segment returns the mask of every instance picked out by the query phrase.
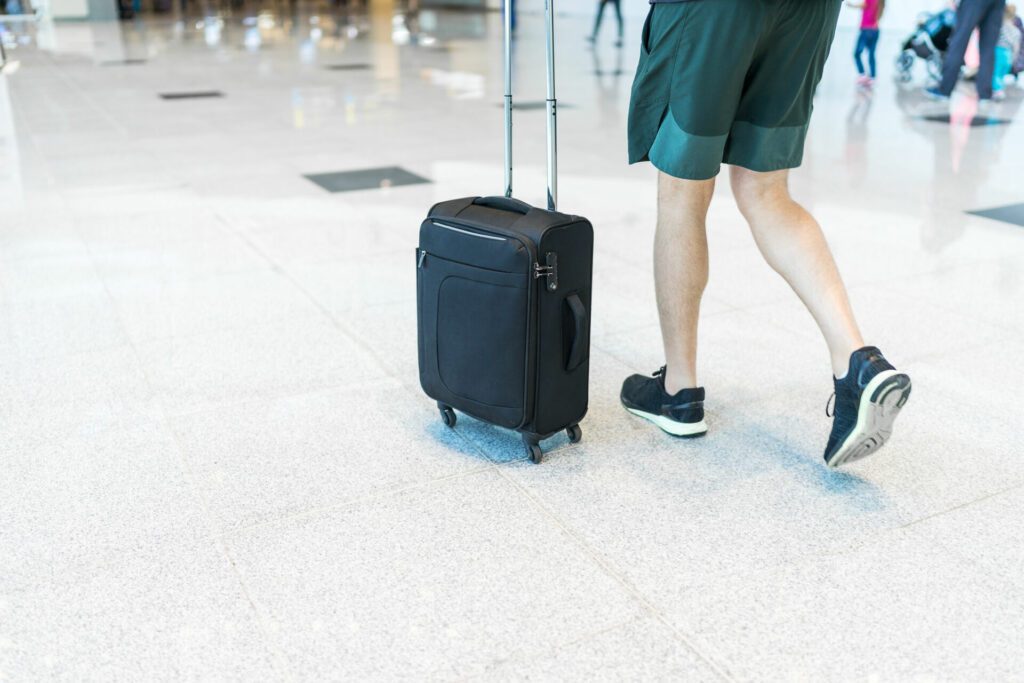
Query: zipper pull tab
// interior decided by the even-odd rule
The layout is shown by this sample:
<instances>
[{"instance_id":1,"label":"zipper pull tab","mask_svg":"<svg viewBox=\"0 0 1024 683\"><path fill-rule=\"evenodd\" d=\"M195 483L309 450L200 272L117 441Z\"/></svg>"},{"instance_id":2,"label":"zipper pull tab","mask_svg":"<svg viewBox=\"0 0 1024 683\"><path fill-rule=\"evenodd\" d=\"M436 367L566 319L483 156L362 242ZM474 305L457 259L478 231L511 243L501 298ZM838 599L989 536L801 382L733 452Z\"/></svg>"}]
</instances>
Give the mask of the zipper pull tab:
<instances>
[{"instance_id":1,"label":"zipper pull tab","mask_svg":"<svg viewBox=\"0 0 1024 683\"><path fill-rule=\"evenodd\" d=\"M424 263L427 255L427 252L421 249L417 268L419 269L423 268Z\"/></svg>"}]
</instances>

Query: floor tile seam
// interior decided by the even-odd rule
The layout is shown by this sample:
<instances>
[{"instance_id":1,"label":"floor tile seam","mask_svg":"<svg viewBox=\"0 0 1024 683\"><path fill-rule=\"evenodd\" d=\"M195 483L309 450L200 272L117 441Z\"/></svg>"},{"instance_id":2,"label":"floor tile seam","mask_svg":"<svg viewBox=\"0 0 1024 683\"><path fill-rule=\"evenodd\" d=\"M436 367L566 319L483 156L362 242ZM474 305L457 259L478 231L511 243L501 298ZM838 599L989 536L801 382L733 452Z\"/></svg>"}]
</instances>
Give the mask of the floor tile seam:
<instances>
[{"instance_id":1,"label":"floor tile seam","mask_svg":"<svg viewBox=\"0 0 1024 683\"><path fill-rule=\"evenodd\" d=\"M759 304L741 310L758 316L777 329L785 331L804 340L810 340L821 339L821 335L814 326L813 320L809 320L807 329L799 331L790 327L780 324L770 317L764 309L776 305L781 302L773 302L775 303ZM982 324L1001 334L1020 334L1020 331L997 324L982 318L968 317L957 311L936 306L934 307L946 313L957 315L966 323ZM925 356L908 356L908 360L916 360ZM923 355L928 356L949 353L946 351ZM983 346L993 342L989 340L980 343L976 346ZM849 286L851 291L855 290L857 286ZM958 350L972 347L957 347ZM927 301L915 302L918 303L927 303Z\"/></svg>"},{"instance_id":2,"label":"floor tile seam","mask_svg":"<svg viewBox=\"0 0 1024 683\"><path fill-rule=\"evenodd\" d=\"M375 250L360 256L340 256L334 255L323 257L291 257L281 262L280 268L290 272L295 269L312 268L321 268L333 265L346 266L355 264L364 265L374 258L403 258L407 256L406 247L395 249ZM376 306L381 304L374 303L368 306Z\"/></svg>"},{"instance_id":3,"label":"floor tile seam","mask_svg":"<svg viewBox=\"0 0 1024 683\"><path fill-rule=\"evenodd\" d=\"M344 320L351 315L357 315L368 312L373 313L374 309L412 305L416 303L417 297L415 293L411 293L407 295L403 295L369 304L362 304L357 306L329 307L325 305L324 309L329 311L331 315L337 318L341 323L347 325ZM351 334L352 333L346 326L346 333Z\"/></svg>"},{"instance_id":4,"label":"floor tile seam","mask_svg":"<svg viewBox=\"0 0 1024 683\"><path fill-rule=\"evenodd\" d=\"M997 320L991 317L978 315L971 313L965 313L963 309L954 307L945 303L937 304L931 301L930 305L937 309L942 311L947 314L954 315L966 322L972 323L976 325L984 325L1002 334L1017 335L1024 333L1024 328L1011 325L1001 319ZM916 303L930 303L926 300L915 300Z\"/></svg>"},{"instance_id":5,"label":"floor tile seam","mask_svg":"<svg viewBox=\"0 0 1024 683\"><path fill-rule=\"evenodd\" d=\"M789 296L770 301L764 301L746 306L735 308L739 312L754 316L757 321L766 323L776 330L783 332L797 339L803 340L820 339L824 348L824 340L820 333L817 329L809 311L803 305L794 292ZM780 323L776 320L775 316L769 315L769 309L781 304L793 304L796 310L804 311L807 316L805 329L798 330ZM854 286L850 286L847 290L854 290Z\"/></svg>"},{"instance_id":6,"label":"floor tile seam","mask_svg":"<svg viewBox=\"0 0 1024 683\"><path fill-rule=\"evenodd\" d=\"M0 253L0 266L17 267L22 265L26 262L37 261L41 258L48 258L48 255L41 256L37 254L18 254L12 255L9 253ZM19 240L15 240L11 242L23 247L25 243ZM56 255L60 255L59 251Z\"/></svg>"},{"instance_id":7,"label":"floor tile seam","mask_svg":"<svg viewBox=\"0 0 1024 683\"><path fill-rule=\"evenodd\" d=\"M901 529L906 529L925 522L984 502L1024 488L1024 478L1022 480L1002 489L998 490L968 501L963 502L948 508L912 520L899 527Z\"/></svg>"},{"instance_id":8,"label":"floor tile seam","mask_svg":"<svg viewBox=\"0 0 1024 683\"><path fill-rule=\"evenodd\" d=\"M64 82L65 86L77 93L79 100L85 102L98 114L123 135L127 135L129 131L123 125L118 118L98 105L86 91L82 89L74 79L68 76L65 69L61 68L55 68L54 73L60 80Z\"/></svg>"},{"instance_id":9,"label":"floor tile seam","mask_svg":"<svg viewBox=\"0 0 1024 683\"><path fill-rule=\"evenodd\" d=\"M615 265L631 270L649 273L651 269L649 255L642 260L627 256L613 249L595 243L594 252L607 259L611 259ZM719 244L713 242L707 246L712 257L727 257L741 252L750 253L755 247L754 243L748 244L729 243ZM652 230L650 236L643 238L653 243L654 234Z\"/></svg>"},{"instance_id":10,"label":"floor tile seam","mask_svg":"<svg viewBox=\"0 0 1024 683\"><path fill-rule=\"evenodd\" d=\"M187 342L196 340L205 337L211 337L248 330L257 330L280 327L282 323L287 323L308 320L316 321L321 319L320 312L311 310L307 312L287 312L278 316L272 316L261 322L254 323L250 322L234 324L214 324L210 327L195 331L178 334L166 334L137 336L126 328L125 335L134 344L143 347L180 341ZM115 298L113 306L120 319L125 311Z\"/></svg>"},{"instance_id":11,"label":"floor tile seam","mask_svg":"<svg viewBox=\"0 0 1024 683\"><path fill-rule=\"evenodd\" d=\"M969 268L976 268L980 266L989 266L1001 263L1008 257L1005 256L965 256L952 263L944 263L937 267L929 270L909 273L875 282L862 282L850 287L867 287L878 288L885 284L894 284L898 285L949 274ZM912 299L921 299L918 295L901 291L899 295Z\"/></svg>"},{"instance_id":12,"label":"floor tile seam","mask_svg":"<svg viewBox=\"0 0 1024 683\"><path fill-rule=\"evenodd\" d=\"M791 292L788 296L767 300L736 307L738 311L764 314L765 310L784 302L788 302L798 306L799 310L806 310L795 293ZM900 282L896 280L881 280L876 282L872 281L846 282L845 287L848 292L856 293L866 290L878 291L881 285ZM908 294L899 294L915 303L923 303L938 308L931 300L921 299ZM919 277L927 277L942 271L932 271L927 273L920 274ZM909 280L914 278L903 278Z\"/></svg>"},{"instance_id":13,"label":"floor tile seam","mask_svg":"<svg viewBox=\"0 0 1024 683\"><path fill-rule=\"evenodd\" d=\"M87 254L88 253L93 270L105 293L125 339L125 343L132 351L144 378L150 394L156 395L154 378L143 360L139 351L139 342L134 339L125 322L123 312L111 290L110 284L102 275L91 245L82 240ZM165 426L170 429L167 419L166 407L161 399L158 404L164 418ZM193 336L202 336L203 332L195 335L186 335L182 337L168 336L167 340L174 339L187 338ZM74 228L80 239L82 239L79 225L76 219L74 223Z\"/></svg>"},{"instance_id":14,"label":"floor tile seam","mask_svg":"<svg viewBox=\"0 0 1024 683\"><path fill-rule=\"evenodd\" d=\"M285 673L287 680L296 681L296 677L290 666L283 650L275 640L271 638L271 629L237 567L235 559L230 553L225 540L215 533L211 533L210 537L217 547L222 559L227 563L244 600L255 617L264 647L269 651L278 668ZM217 521L208 497L199 485L198 475L188 457L183 443L171 424L166 408L162 401L158 401L158 408L162 425L172 439L179 466L182 470L197 501L211 532L217 528ZM138 363L142 364L137 350L133 348Z\"/></svg>"},{"instance_id":15,"label":"floor tile seam","mask_svg":"<svg viewBox=\"0 0 1024 683\"><path fill-rule=\"evenodd\" d=\"M888 286L899 285L911 281L916 277L921 278L929 277L941 274L946 268L920 270L914 274L895 279L890 276L872 276L865 278L855 278L843 279L848 290L856 291L862 289L876 289ZM977 261L963 261L957 266L978 265ZM910 298L917 298L912 295L906 294L901 291L901 295ZM846 270L851 270L848 266ZM927 299L922 301L927 303Z\"/></svg>"},{"instance_id":16,"label":"floor tile seam","mask_svg":"<svg viewBox=\"0 0 1024 683\"><path fill-rule=\"evenodd\" d=\"M1015 329L989 317L972 314L966 309L947 303L944 297L938 301L915 294L901 291L900 294L918 304L925 304L947 313L956 315L965 320L986 324L991 327L1011 332L1019 333L1020 329ZM877 289L880 285L889 284L900 285L962 268L966 266L979 266L991 264L1001 260L999 259L980 259L952 266L889 281L880 281L876 283L866 283L862 285L851 285L849 289L855 289L863 286Z\"/></svg>"},{"instance_id":17,"label":"floor tile seam","mask_svg":"<svg viewBox=\"0 0 1024 683\"><path fill-rule=\"evenodd\" d=\"M102 345L98 348L91 348L86 352L93 353L125 346L130 347L138 360L138 355L130 337L128 329L107 284L100 275L99 268L94 256L87 243L83 239L77 222L72 218L71 227L88 257L89 266L102 291L106 306L113 314L117 324L117 328L123 339L116 344ZM152 388L147 377L147 387ZM66 198L62 197L62 201L66 202Z\"/></svg>"},{"instance_id":18,"label":"floor tile seam","mask_svg":"<svg viewBox=\"0 0 1024 683\"><path fill-rule=\"evenodd\" d=\"M839 542L832 542L829 546L807 553L792 555L779 562L757 568L753 574L758 576L771 575L788 571L798 571L806 567L825 560L844 557L855 554L866 548L876 545L890 538L906 533L903 525L896 525L868 530L853 537ZM725 577L750 576L751 572L736 572L724 575Z\"/></svg>"},{"instance_id":19,"label":"floor tile seam","mask_svg":"<svg viewBox=\"0 0 1024 683\"><path fill-rule=\"evenodd\" d=\"M312 394L352 389L375 382L395 379L382 370L379 374L366 377L355 380L341 380L335 383L305 389L290 391L262 391L244 396L236 400L218 401L199 408L192 408L181 411L169 411L165 404L166 398L156 398L172 420L176 420L219 411L238 408L249 403L260 402L266 402L299 398ZM151 392L155 395L152 375L143 367L148 386Z\"/></svg>"},{"instance_id":20,"label":"floor tile seam","mask_svg":"<svg viewBox=\"0 0 1024 683\"><path fill-rule=\"evenodd\" d=\"M220 221L211 221L211 224L201 226L202 235L176 236L165 237L162 241L141 244L137 242L113 239L82 237L83 242L89 245L96 258L103 258L122 255L127 251L146 250L163 252L167 247L175 248L194 245L207 245L210 236L233 238L238 238L234 233L226 229ZM73 221L80 230L91 231L90 223L103 222L109 219L84 219L74 216ZM257 267L248 266L224 271L232 273L249 271L258 272L272 270L267 266ZM126 217L125 223L147 220L145 215ZM201 275L194 279L212 278L220 275L221 271L213 271L209 274ZM160 232L165 232L170 226L160 226ZM109 228L117 232L123 229L119 227ZM122 230L132 231L131 227Z\"/></svg>"},{"instance_id":21,"label":"floor tile seam","mask_svg":"<svg viewBox=\"0 0 1024 683\"><path fill-rule=\"evenodd\" d=\"M595 335L592 338L592 346L598 339L602 343L632 334L638 331L656 330L660 331L660 322L652 322L633 326L623 329ZM746 312L746 309L738 307L719 299L715 299L714 304L722 309L700 313L700 322L709 318L715 318L727 315Z\"/></svg>"},{"instance_id":22,"label":"floor tile seam","mask_svg":"<svg viewBox=\"0 0 1024 683\"><path fill-rule=\"evenodd\" d=\"M329 394L341 391L355 391L363 387L380 387L381 380L397 380L389 376L377 376L353 381L345 381L341 383L293 391L255 394L247 396L236 401L222 402L213 405L181 411L168 412L169 419L174 422L241 408L247 405L254 404L284 401Z\"/></svg>"},{"instance_id":23,"label":"floor tile seam","mask_svg":"<svg viewBox=\"0 0 1024 683\"><path fill-rule=\"evenodd\" d=\"M643 372L636 363L634 359L627 360L613 349L611 342L635 333L648 331L660 335L660 323L652 323L631 328L623 331L593 336L591 342L592 347L609 356L619 363L639 372ZM701 314L700 320L734 314L748 312L744 309L730 307L728 309ZM790 330L784 330L797 337L801 335Z\"/></svg>"},{"instance_id":24,"label":"floor tile seam","mask_svg":"<svg viewBox=\"0 0 1024 683\"><path fill-rule=\"evenodd\" d=\"M189 190L194 189L186 182L171 180L158 180L154 181L114 185L108 184L93 186L72 186L58 188L61 193L70 195L77 200L83 197L94 198L98 195L102 197L118 197L127 194L136 195L142 192L152 192L184 189ZM108 216L92 214L89 218L94 220L106 218ZM134 212L130 214L113 214L120 217L135 216Z\"/></svg>"},{"instance_id":25,"label":"floor tile seam","mask_svg":"<svg viewBox=\"0 0 1024 683\"><path fill-rule=\"evenodd\" d=\"M23 123L28 127L28 134L19 136L23 144L27 139L27 142L38 159L43 171L43 175L48 189L52 191L57 187L56 179L50 167L51 165L45 159L40 149L35 135L32 130L30 117L24 117ZM61 199L66 209L66 198L61 195ZM76 231L76 235L81 239L81 235ZM17 128L15 128L15 135L17 135ZM17 112L14 116L17 117ZM24 186L22 189L24 193Z\"/></svg>"},{"instance_id":26,"label":"floor tile seam","mask_svg":"<svg viewBox=\"0 0 1024 683\"><path fill-rule=\"evenodd\" d=\"M454 680L464 683L486 679L496 668L508 665L525 665L551 657L572 647L594 640L603 635L620 629L641 620L651 618L646 615L633 615L612 625L601 628L563 642L556 642L548 641L542 652L534 655L527 655L518 650L512 655L504 659L495 659L486 664L482 673L461 676Z\"/></svg>"},{"instance_id":27,"label":"floor tile seam","mask_svg":"<svg viewBox=\"0 0 1024 683\"><path fill-rule=\"evenodd\" d=\"M496 469L494 462L487 462L474 468L441 476L383 488L376 492L324 505L317 506L271 519L214 532L216 536L226 541L240 539L260 532L264 530L355 508L362 506L400 497L404 494L434 488L459 479L473 477Z\"/></svg>"},{"instance_id":28,"label":"floor tile seam","mask_svg":"<svg viewBox=\"0 0 1024 683\"><path fill-rule=\"evenodd\" d=\"M198 479L186 456L179 437L170 424L166 410L162 402L158 401L159 422L171 438L178 465L186 479L193 498L192 504L197 504L208 527L211 531L216 528L216 521L212 513L208 499L198 485ZM231 558L227 554L227 549L223 539L211 534L210 538L217 546L222 558L231 566L239 588L257 620L264 644L276 659L280 660L283 656L269 636L261 614L257 609ZM134 344L129 339L127 343L140 367L147 386L151 393L153 390L152 379L149 375ZM285 671L292 680L294 676L286 666Z\"/></svg>"},{"instance_id":29,"label":"floor tile seam","mask_svg":"<svg viewBox=\"0 0 1024 683\"><path fill-rule=\"evenodd\" d=\"M593 348L609 356L615 361L636 372L641 373L646 372L640 369L639 363L634 359L627 360L617 352L613 351L608 348L602 346L599 337L591 340ZM649 329L661 329L656 324ZM650 370L645 371L650 373Z\"/></svg>"},{"instance_id":30,"label":"floor tile seam","mask_svg":"<svg viewBox=\"0 0 1024 683\"><path fill-rule=\"evenodd\" d=\"M255 615L260 632L265 645L272 656L276 667L285 674L285 679L290 682L295 682L300 680L293 669L285 651L278 639L272 634L276 633L274 626L273 615L265 612L260 603L254 597L254 591L248 584L237 564L237 560L223 538L217 538L216 542L222 556L227 562L244 598Z\"/></svg>"},{"instance_id":31,"label":"floor tile seam","mask_svg":"<svg viewBox=\"0 0 1024 683\"><path fill-rule=\"evenodd\" d=\"M980 558L967 554L948 541L938 538L927 532L919 532L920 536L935 547L940 548L970 566L976 568L977 572L999 583L1000 590L1013 595L1003 597L1008 600L1012 600L1017 604L1024 604L1024 579L1019 573L1010 575L1008 579L1009 584L1004 580L1005 574L1003 567L993 560Z\"/></svg>"},{"instance_id":32,"label":"floor tile seam","mask_svg":"<svg viewBox=\"0 0 1024 683\"><path fill-rule=\"evenodd\" d=\"M382 357L372 345L353 335L332 311L280 264L258 245L254 243L248 235L234 230L219 212L213 210L216 217L235 234L244 241L259 255L264 258L281 277L287 281L323 314L334 327L345 337L370 357L384 376L389 375L388 365L382 361Z\"/></svg>"},{"instance_id":33,"label":"floor tile seam","mask_svg":"<svg viewBox=\"0 0 1024 683\"><path fill-rule=\"evenodd\" d=\"M632 367L632 360L628 363L613 350L613 345L616 340L623 338L639 333L648 333L660 336L660 325L657 323L651 323L632 327L625 331L619 331L600 334L596 333L592 330L590 344L591 348L608 355L618 362L626 365Z\"/></svg>"},{"instance_id":34,"label":"floor tile seam","mask_svg":"<svg viewBox=\"0 0 1024 683\"><path fill-rule=\"evenodd\" d=\"M941 548L988 575L993 575L995 568L991 564L961 552L957 547L950 545L925 531L918 531L912 528L922 522L942 516L948 512L953 512L1024 487L1023 482L1005 489L989 494L976 500L959 505L942 512L937 512L898 526L873 531L858 538L847 547L813 554L798 558L784 565L777 565L767 569L766 572L773 573L785 568L799 569L819 561L856 554L864 549L900 535L911 534L933 546ZM1024 580L1018 580L1013 586L1024 596Z\"/></svg>"},{"instance_id":35,"label":"floor tile seam","mask_svg":"<svg viewBox=\"0 0 1024 683\"><path fill-rule=\"evenodd\" d=\"M908 529L919 523L1004 494L1024 487L1024 480L1004 489L986 495L974 500L957 505L949 509L896 525L868 530L855 537L814 552L792 556L784 561L756 569L757 573L770 574L789 569L797 569L824 559L841 557L857 553L863 549L897 535L908 533ZM898 511L904 518L908 516L903 508L897 505ZM737 572L724 576L738 576Z\"/></svg>"},{"instance_id":36,"label":"floor tile seam","mask_svg":"<svg viewBox=\"0 0 1024 683\"><path fill-rule=\"evenodd\" d=\"M202 293L202 288L222 284L216 281L275 274L272 269L260 267L244 267L221 269L204 269L188 272L190 268L177 268L173 266L158 266L136 271L126 269L110 268L104 264L99 266L100 278L113 284L112 296L119 302L152 298L158 294L186 293L191 286L197 288L200 292L192 292L193 296ZM221 288L216 288L216 292L223 292ZM97 259L106 258L101 255Z\"/></svg>"},{"instance_id":37,"label":"floor tile seam","mask_svg":"<svg viewBox=\"0 0 1024 683\"><path fill-rule=\"evenodd\" d=\"M178 465L187 481L193 497L193 504L197 504L210 531L216 529L216 522L209 500L198 484L198 477L187 456L181 440L170 422L166 407L162 401L156 401L160 424L167 432L172 442ZM270 638L266 623L251 596L249 590L239 573L223 539L214 535L212 539L219 551L223 560L227 561L239 589L257 621L264 646L269 650L279 666L286 661L283 653ZM144 380L151 395L154 391L153 379L142 360L135 344L129 339L127 343L143 375ZM284 671L291 680L296 677L285 664ZM104 281L103 286L109 298L109 288ZM121 316L115 307L115 315Z\"/></svg>"},{"instance_id":38,"label":"floor tile seam","mask_svg":"<svg viewBox=\"0 0 1024 683\"><path fill-rule=\"evenodd\" d=\"M94 346L90 345L80 346L76 344L76 350L72 352L66 352L46 353L38 355L19 355L15 356L17 362L22 362L37 363L45 361L55 361L59 359L72 359L76 356L100 353L112 351L125 346L129 344L129 338L126 331L122 330L124 337L121 341L99 344ZM14 354L6 355L5 360L10 360ZM0 371L3 366L0 362ZM4 308L0 306L0 312ZM120 325L120 319L117 324Z\"/></svg>"},{"instance_id":39,"label":"floor tile seam","mask_svg":"<svg viewBox=\"0 0 1024 683\"><path fill-rule=\"evenodd\" d=\"M326 323L333 322L323 319L322 312L318 309L305 312L295 312L273 317L262 323L251 323L207 330L202 330L185 334L160 335L131 340L133 344L142 347L149 345L179 340L188 341L207 336L221 335L228 332L236 332L240 330L255 329L265 329L269 327L281 327L269 323L278 323L282 321L301 320L319 320ZM112 294L111 299L111 306L117 313L120 320L121 307L115 305L116 299ZM336 327L332 323L331 327Z\"/></svg>"},{"instance_id":40,"label":"floor tile seam","mask_svg":"<svg viewBox=\"0 0 1024 683\"><path fill-rule=\"evenodd\" d=\"M603 573L617 583L626 595L639 605L643 611L657 619L674 635L675 639L707 666L722 680L731 682L735 680L717 660L719 656L707 654L687 638L649 598L615 569L611 562L607 560L596 550L564 520L540 501L538 497L530 491L528 487L518 481L503 468L497 468L497 473L513 486L543 514L548 517L575 546L585 556Z\"/></svg>"},{"instance_id":41,"label":"floor tile seam","mask_svg":"<svg viewBox=\"0 0 1024 683\"><path fill-rule=\"evenodd\" d=\"M980 351L989 350L990 347L1004 346L1012 342L1013 334L1004 338L990 339L972 344L957 346L948 349L918 354L909 355L910 361L914 363L921 362L932 363L946 359L951 356L961 356L966 352L976 353Z\"/></svg>"}]
</instances>

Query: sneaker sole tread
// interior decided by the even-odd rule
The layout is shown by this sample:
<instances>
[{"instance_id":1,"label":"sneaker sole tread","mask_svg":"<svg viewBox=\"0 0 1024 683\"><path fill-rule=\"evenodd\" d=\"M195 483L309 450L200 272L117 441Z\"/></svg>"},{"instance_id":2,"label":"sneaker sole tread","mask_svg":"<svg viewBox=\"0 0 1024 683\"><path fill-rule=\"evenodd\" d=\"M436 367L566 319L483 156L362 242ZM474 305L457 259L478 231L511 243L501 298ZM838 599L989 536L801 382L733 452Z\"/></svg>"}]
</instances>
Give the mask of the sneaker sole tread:
<instances>
[{"instance_id":1,"label":"sneaker sole tread","mask_svg":"<svg viewBox=\"0 0 1024 683\"><path fill-rule=\"evenodd\" d=\"M847 437L826 462L829 468L836 468L842 465L854 462L870 455L882 447L891 436L894 421L911 395L912 384L909 376L894 370L887 370L878 374L867 385L861 395L857 422Z\"/></svg>"}]
</instances>

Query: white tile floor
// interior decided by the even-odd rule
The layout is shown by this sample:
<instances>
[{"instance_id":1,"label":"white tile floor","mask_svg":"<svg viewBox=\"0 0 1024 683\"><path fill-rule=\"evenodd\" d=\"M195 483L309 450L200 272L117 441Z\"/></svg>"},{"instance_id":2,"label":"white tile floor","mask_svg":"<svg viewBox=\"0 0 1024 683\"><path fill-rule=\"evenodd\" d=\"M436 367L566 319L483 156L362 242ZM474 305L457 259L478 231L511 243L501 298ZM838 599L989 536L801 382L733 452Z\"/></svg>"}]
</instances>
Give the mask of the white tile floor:
<instances>
[{"instance_id":1,"label":"white tile floor","mask_svg":"<svg viewBox=\"0 0 1024 683\"><path fill-rule=\"evenodd\" d=\"M794 175L794 190L825 224L868 338L915 377L915 394L887 450L839 473L821 467L830 383L826 354L808 315L758 256L722 178L711 214L712 273L700 338L711 433L701 442L676 442L623 413L616 400L623 376L662 364L649 261L654 216L652 169L625 166L625 112L639 26L630 26L625 49L584 50L585 18L560 18L561 119L561 207L591 217L597 232L591 406L580 445L554 438L542 467L525 462L518 437L463 417L451 432L416 385L413 251L420 217L436 199L501 191L500 28L497 15L440 14L441 47L405 43L386 1L351 20L264 14L260 28L243 25L241 14L201 26L151 18L126 25L64 24L5 36L20 70L0 77L0 680L321 679L1018 680L1024 671L1023 468L1021 464L1024 308L1024 228L965 213L1023 201L1021 90L989 113L1012 123L980 129L922 121L940 109L887 80L898 31L885 35L875 95L855 92L848 55L853 35L841 31L818 97L805 167ZM330 195L302 175L392 165L426 176L433 184ZM534 203L543 196L543 114L525 110L517 115L517 188ZM516 51L517 90L525 100L542 97L540 18L523 14ZM157 93L220 89L224 98L163 101ZM953 104L961 119L976 107L967 87ZM368 70L331 71L326 64L370 63Z\"/></svg>"}]
</instances>

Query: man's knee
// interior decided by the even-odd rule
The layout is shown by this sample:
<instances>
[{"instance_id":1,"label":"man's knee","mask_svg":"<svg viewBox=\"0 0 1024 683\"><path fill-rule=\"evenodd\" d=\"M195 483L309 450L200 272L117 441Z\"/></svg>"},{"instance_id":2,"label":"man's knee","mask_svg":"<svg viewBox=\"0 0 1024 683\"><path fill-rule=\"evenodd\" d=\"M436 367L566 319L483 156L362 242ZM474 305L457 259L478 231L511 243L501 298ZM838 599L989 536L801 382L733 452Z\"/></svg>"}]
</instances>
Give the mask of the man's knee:
<instances>
[{"instance_id":1,"label":"man's knee","mask_svg":"<svg viewBox=\"0 0 1024 683\"><path fill-rule=\"evenodd\" d=\"M663 206L672 205L680 205L693 209L702 209L706 212L714 192L715 179L701 180L696 181L677 178L663 172L659 172L658 191L659 204Z\"/></svg>"},{"instance_id":2,"label":"man's knee","mask_svg":"<svg viewBox=\"0 0 1024 683\"><path fill-rule=\"evenodd\" d=\"M737 166L730 166L730 178L733 194L739 208L745 215L757 209L768 202L773 202L781 198L788 198L788 171L784 170L768 172L758 172Z\"/></svg>"}]
</instances>

